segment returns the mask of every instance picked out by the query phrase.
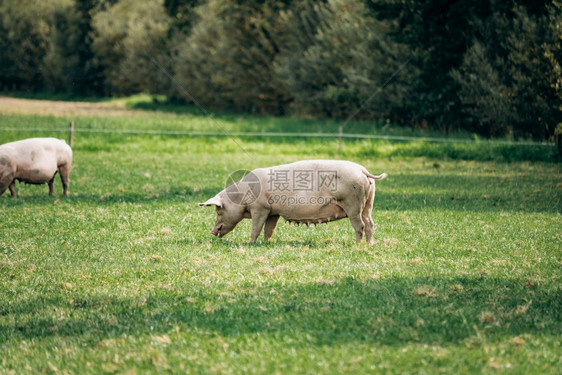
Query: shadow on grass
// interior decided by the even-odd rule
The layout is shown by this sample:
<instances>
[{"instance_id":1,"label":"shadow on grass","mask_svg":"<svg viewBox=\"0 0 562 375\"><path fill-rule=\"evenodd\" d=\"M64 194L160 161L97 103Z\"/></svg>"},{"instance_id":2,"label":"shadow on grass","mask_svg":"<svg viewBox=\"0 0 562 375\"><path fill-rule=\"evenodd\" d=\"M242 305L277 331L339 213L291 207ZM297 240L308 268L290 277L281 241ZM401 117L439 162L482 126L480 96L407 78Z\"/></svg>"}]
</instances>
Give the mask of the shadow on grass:
<instances>
[{"instance_id":1,"label":"shadow on grass","mask_svg":"<svg viewBox=\"0 0 562 375\"><path fill-rule=\"evenodd\" d=\"M549 213L562 213L559 201L546 201L542 202L514 200L504 196L496 195L484 197L474 194L419 194L380 193L375 200L374 213L381 211L414 211L435 210L465 212L504 212ZM48 206L57 205L62 202L70 204L76 203L103 206L126 203L135 204L150 204L154 203L161 204L183 202L194 207L198 207L198 203L203 202L215 195L218 191L204 189L201 193L191 194L178 193L128 194L89 195L84 194L67 197L50 197L26 196L15 199L0 197L0 207Z\"/></svg>"},{"instance_id":2,"label":"shadow on grass","mask_svg":"<svg viewBox=\"0 0 562 375\"><path fill-rule=\"evenodd\" d=\"M527 176L521 173L514 173L508 176L492 176L447 174L443 175L407 174L392 175L392 171L388 171L390 176L388 179L377 183L377 191L374 205L375 209L392 210L440 210L498 212L502 211L558 213L562 212L561 197L558 190L554 185L554 180L552 176Z\"/></svg>"},{"instance_id":3,"label":"shadow on grass","mask_svg":"<svg viewBox=\"0 0 562 375\"><path fill-rule=\"evenodd\" d=\"M514 174L513 176L443 175L404 174L392 175L392 171L388 171L391 176L387 179L377 183L377 190L374 206L375 210L403 211L408 210L437 210L487 212L499 212L503 211L557 213L562 212L561 197L551 178L536 176L532 178ZM213 196L222 190L222 186L210 186L196 192L184 186L171 187L165 191L137 192L110 192L102 194L84 194L77 192L71 192L69 197L63 197L57 190L52 198L48 196L46 186L27 188L17 199L10 199L7 192L0 199L0 205L5 207L27 205L51 205L57 200L61 202L100 205L110 205L120 203L158 203L185 202L195 206ZM419 191L412 193L400 192L402 191Z\"/></svg>"},{"instance_id":4,"label":"shadow on grass","mask_svg":"<svg viewBox=\"0 0 562 375\"><path fill-rule=\"evenodd\" d=\"M280 239L274 235L271 240L265 241L263 238L263 232L255 243L250 242L250 232L242 240L234 239L229 235L222 238L214 236L210 233L213 223L209 222L209 230L203 233L205 234L199 238L183 238L178 242L186 246L200 245L209 245L209 244L221 246L221 251L231 252L237 250L237 247L242 246L250 248L266 248L282 246L283 247L292 247L296 248L301 247L306 247L309 249L324 249L326 246L326 241L319 241L314 239L302 240L284 240ZM355 240L351 241L352 228L350 225L350 239L349 246L353 246L355 244ZM229 244L234 246L229 248L224 246ZM278 225L288 225L283 223Z\"/></svg>"},{"instance_id":5,"label":"shadow on grass","mask_svg":"<svg viewBox=\"0 0 562 375\"><path fill-rule=\"evenodd\" d=\"M15 299L0 307L0 316L11 316L0 323L0 342L41 339L54 336L83 337L95 343L107 338L114 338L124 335L146 336L173 333L178 326L181 332L200 333L206 335L237 336L251 334L273 335L277 337L289 337L318 345L336 345L351 342L386 345L401 345L412 343L484 345L487 337L497 338L524 334L539 335L557 335L562 329L562 294L559 286L531 284L521 279L473 278L466 277L448 278L419 277L410 279L400 278L363 281L346 278L330 282L288 285L271 282L257 286L249 284L234 292L226 287L212 290L204 286L189 295L181 291L189 285L175 285L173 290L155 290L133 299L106 295L91 295L81 292L64 292L54 286L50 297L36 297L32 299ZM65 318L54 316L51 311L69 311ZM469 337L478 341L466 341Z\"/></svg>"},{"instance_id":6,"label":"shadow on grass","mask_svg":"<svg viewBox=\"0 0 562 375\"><path fill-rule=\"evenodd\" d=\"M111 98L105 97L82 96L78 96L73 94L67 93L60 93L38 92L27 92L23 91L13 92L4 92L0 91L0 96L4 96L22 99L42 100L53 101L87 102L96 103L102 102L106 102L111 100Z\"/></svg>"},{"instance_id":7,"label":"shadow on grass","mask_svg":"<svg viewBox=\"0 0 562 375\"><path fill-rule=\"evenodd\" d=\"M32 194L28 189L24 194L18 193L18 198L14 199L9 196L9 192L0 197L0 207L20 206L29 205L47 206L63 202L70 204L77 203L81 204L106 205L111 205L119 203L153 203L192 202L195 206L199 202L205 201L210 197L214 196L221 189L213 188L206 188L195 192L184 187L171 188L164 192L157 191L141 193L137 192L131 193L117 193L91 194L71 193L66 197L61 194L56 193L52 196L48 196L48 192L43 193L35 192Z\"/></svg>"}]
</instances>

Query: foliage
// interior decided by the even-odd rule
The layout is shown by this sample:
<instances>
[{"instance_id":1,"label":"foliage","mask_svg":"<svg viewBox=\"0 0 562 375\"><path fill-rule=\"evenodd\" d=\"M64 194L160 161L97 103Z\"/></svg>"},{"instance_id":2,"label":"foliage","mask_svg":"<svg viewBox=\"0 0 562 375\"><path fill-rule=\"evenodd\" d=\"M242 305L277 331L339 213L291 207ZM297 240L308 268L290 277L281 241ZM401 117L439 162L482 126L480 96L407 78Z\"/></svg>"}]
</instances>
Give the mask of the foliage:
<instances>
[{"instance_id":1,"label":"foliage","mask_svg":"<svg viewBox=\"0 0 562 375\"><path fill-rule=\"evenodd\" d=\"M144 1L140 2L132 0L122 0L96 13L92 19L93 36L92 47L96 57L95 62L104 69L107 88L113 93L120 94L130 94L145 91L163 91L169 84L169 80L159 68L162 61L166 61L167 37L170 24L170 20L163 7L161 0Z\"/></svg>"},{"instance_id":2,"label":"foliage","mask_svg":"<svg viewBox=\"0 0 562 375\"><path fill-rule=\"evenodd\" d=\"M54 21L51 13L56 10L68 9L70 2L64 0L38 3L32 0L7 0L0 3L0 45L2 52L0 56L0 86L4 89L27 89L32 90L42 88L45 83L42 73L43 69L43 59L49 50L51 31Z\"/></svg>"},{"instance_id":3,"label":"foliage","mask_svg":"<svg viewBox=\"0 0 562 375\"><path fill-rule=\"evenodd\" d=\"M476 1L368 0L281 1L273 0L152 0L139 2L130 0L53 0L36 6L29 1L4 0L0 5L0 89L11 91L47 91L83 95L92 94L109 96L142 92L165 95L177 102L197 103L205 108L278 115L285 114L315 118L350 118L392 122L423 130L436 130L446 134L463 131L489 136L507 136L518 138L551 139L556 124L562 121L562 13L559 1L495 0Z\"/></svg>"},{"instance_id":4,"label":"foliage","mask_svg":"<svg viewBox=\"0 0 562 375\"><path fill-rule=\"evenodd\" d=\"M524 8L516 8L510 18L506 14L496 13L481 26L482 41L476 41L466 54L463 63L458 71L453 71L452 76L461 84L460 97L464 105L463 110L468 114L467 122L480 133L491 135L512 132L518 137L548 138L553 135L555 125L562 119L562 71L560 67L562 56L562 12L555 12L552 8L546 15L533 17L528 14Z\"/></svg>"},{"instance_id":5,"label":"foliage","mask_svg":"<svg viewBox=\"0 0 562 375\"><path fill-rule=\"evenodd\" d=\"M232 109L251 112L280 113L283 101L281 92L275 84L271 67L277 52L276 42L273 35L272 24L277 22L274 10L275 2L270 7L268 3L212 0L196 8L198 22L194 25L189 34L179 42L173 63L178 84L174 95L188 101L194 100L206 107Z\"/></svg>"},{"instance_id":6,"label":"foliage","mask_svg":"<svg viewBox=\"0 0 562 375\"><path fill-rule=\"evenodd\" d=\"M2 7L0 21L0 46L3 52L0 56L0 86L5 90L32 90L70 93L84 95L98 95L103 93L100 82L103 77L94 65L89 34L91 30L91 13L97 5L97 0L60 0L37 3L32 1L17 1L7 0L0 5Z\"/></svg>"},{"instance_id":7,"label":"foliage","mask_svg":"<svg viewBox=\"0 0 562 375\"><path fill-rule=\"evenodd\" d=\"M164 0L164 4L163 4L167 14L173 19L173 28L180 30L190 30L197 18L194 8L202 2L202 0Z\"/></svg>"},{"instance_id":8,"label":"foliage","mask_svg":"<svg viewBox=\"0 0 562 375\"><path fill-rule=\"evenodd\" d=\"M395 20L397 26L392 32L395 39L407 45L417 56L411 64L419 69L419 73L412 82L413 97L407 102L403 109L414 124L422 129L430 127L438 129L445 133L462 128L462 120L459 116L461 104L457 96L458 85L448 76L448 72L459 65L468 46L473 38L469 22L472 17L487 16L482 12L486 2L470 1L444 1L440 0L422 1L414 0L408 1L386 0L384 1L367 1L378 18Z\"/></svg>"},{"instance_id":9,"label":"foliage","mask_svg":"<svg viewBox=\"0 0 562 375\"><path fill-rule=\"evenodd\" d=\"M409 58L408 53L404 46L393 42L387 31L388 25L369 16L363 3L359 1L349 1L331 0L324 3L303 2L280 14L280 52L275 62L275 75L279 84L292 99L291 107L293 112L303 115L337 118L347 118L357 113L356 118L384 119L391 115L393 108L401 108L409 98L408 80L414 76L415 69L410 68L406 70L410 74L402 74L381 92L383 83Z\"/></svg>"},{"instance_id":10,"label":"foliage","mask_svg":"<svg viewBox=\"0 0 562 375\"><path fill-rule=\"evenodd\" d=\"M516 137L531 137L542 139L550 137L554 126L562 116L560 93L561 72L560 68L562 35L560 6L557 2L497 1L410 1L406 2L390 0L381 2L369 2L379 17L386 19L396 19L399 25L395 33L396 38L417 50L417 64L420 71L414 90L417 95L406 106L412 119L424 122L445 131L463 128L488 136L511 134Z\"/></svg>"},{"instance_id":11,"label":"foliage","mask_svg":"<svg viewBox=\"0 0 562 375\"><path fill-rule=\"evenodd\" d=\"M45 56L41 70L45 83L45 89L51 92L57 92L92 95L98 95L103 93L100 81L102 74L93 64L93 53L89 36L91 29L91 19L90 14L96 3L91 0L79 1L64 9L55 9L52 14L53 20L53 25L51 29L49 48Z\"/></svg>"}]
</instances>

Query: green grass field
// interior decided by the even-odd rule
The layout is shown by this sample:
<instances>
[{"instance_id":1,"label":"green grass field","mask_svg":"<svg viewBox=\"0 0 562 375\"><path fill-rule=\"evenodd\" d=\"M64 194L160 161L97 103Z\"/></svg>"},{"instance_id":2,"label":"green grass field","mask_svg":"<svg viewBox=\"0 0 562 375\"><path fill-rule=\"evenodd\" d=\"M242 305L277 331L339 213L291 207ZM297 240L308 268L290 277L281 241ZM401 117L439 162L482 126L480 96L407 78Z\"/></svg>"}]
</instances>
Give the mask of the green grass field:
<instances>
[{"instance_id":1,"label":"green grass field","mask_svg":"<svg viewBox=\"0 0 562 375\"><path fill-rule=\"evenodd\" d=\"M337 139L241 137L194 137L80 132L84 129L247 131L313 127L323 129L320 122L229 115L219 118L220 124L197 114L147 111L135 116L108 117L92 116L75 117L74 159L69 198L62 197L60 181L56 179L54 196L49 198L47 186L16 185L21 198L11 199L6 192L0 199L0 373L231 373L235 374L374 373L464 373L557 374L562 366L562 184L560 164L550 161L554 151L544 147L495 145L487 143L455 144L401 143L378 140L345 140L341 156L337 152ZM250 220L243 221L229 236L219 240L209 233L215 219L214 210L196 205L220 191L230 172L284 163L309 158L342 158L362 163L373 173L387 172L390 177L378 183L373 215L376 225L374 246L355 244L353 231L348 219L311 228L280 223L272 241L249 244ZM0 116L0 143L33 136L66 136L67 117L9 114Z\"/></svg>"}]
</instances>

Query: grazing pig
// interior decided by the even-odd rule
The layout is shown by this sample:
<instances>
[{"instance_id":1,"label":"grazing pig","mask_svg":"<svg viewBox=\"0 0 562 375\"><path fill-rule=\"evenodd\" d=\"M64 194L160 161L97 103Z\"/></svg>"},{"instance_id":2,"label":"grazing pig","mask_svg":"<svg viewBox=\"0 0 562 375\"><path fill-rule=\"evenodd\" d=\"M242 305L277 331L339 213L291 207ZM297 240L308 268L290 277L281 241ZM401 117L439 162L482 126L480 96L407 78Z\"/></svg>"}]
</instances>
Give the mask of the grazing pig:
<instances>
[{"instance_id":1,"label":"grazing pig","mask_svg":"<svg viewBox=\"0 0 562 375\"><path fill-rule=\"evenodd\" d=\"M68 196L68 191L69 175L72 163L72 151L65 141L53 138L32 138L0 145L0 196L9 187L12 197L17 197L15 185L15 180L31 184L42 184L47 183L49 187L49 194L52 195L55 174L59 171L63 187L63 194Z\"/></svg>"},{"instance_id":2,"label":"grazing pig","mask_svg":"<svg viewBox=\"0 0 562 375\"><path fill-rule=\"evenodd\" d=\"M308 160L273 167L256 169L248 173L239 181L229 186L212 198L198 205L203 206L216 206L217 217L215 225L211 231L213 235L221 237L230 232L244 218L252 218L251 242L255 242L265 224L264 237L266 241L270 239L280 217L290 222L309 224L324 223L349 217L356 234L356 241L361 242L364 233L369 244L373 243L374 224L371 215L375 194L375 180L383 179L388 175L384 173L378 176L372 175L361 165L348 161L322 160Z\"/></svg>"}]
</instances>

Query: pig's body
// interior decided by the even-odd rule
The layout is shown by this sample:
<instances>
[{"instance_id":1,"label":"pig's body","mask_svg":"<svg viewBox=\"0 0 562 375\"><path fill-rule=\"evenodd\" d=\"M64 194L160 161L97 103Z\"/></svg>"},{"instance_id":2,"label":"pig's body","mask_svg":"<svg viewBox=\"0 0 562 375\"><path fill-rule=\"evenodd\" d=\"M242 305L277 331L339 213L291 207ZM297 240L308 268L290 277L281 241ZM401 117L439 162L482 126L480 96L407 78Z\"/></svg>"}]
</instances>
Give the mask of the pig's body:
<instances>
[{"instance_id":1,"label":"pig's body","mask_svg":"<svg viewBox=\"0 0 562 375\"><path fill-rule=\"evenodd\" d=\"M12 197L17 197L15 185L15 180L31 184L42 184L47 183L49 187L49 194L52 195L55 174L59 171L63 187L63 194L67 196L68 192L69 175L72 164L72 150L64 140L53 138L32 138L0 145L0 196L9 187Z\"/></svg>"},{"instance_id":2,"label":"pig's body","mask_svg":"<svg viewBox=\"0 0 562 375\"><path fill-rule=\"evenodd\" d=\"M252 218L251 242L255 242L265 224L264 236L267 241L272 235L280 216L290 222L313 224L324 223L349 217L356 234L357 242L362 240L364 233L368 242L372 243L374 225L371 215L375 193L375 180L385 178L386 174L375 176L371 174L361 165L347 161L323 160L308 160L267 168L262 168L254 170L237 183L228 187L202 205L217 207L217 221L211 233L221 237L232 230L242 218Z\"/></svg>"}]
</instances>

